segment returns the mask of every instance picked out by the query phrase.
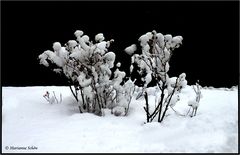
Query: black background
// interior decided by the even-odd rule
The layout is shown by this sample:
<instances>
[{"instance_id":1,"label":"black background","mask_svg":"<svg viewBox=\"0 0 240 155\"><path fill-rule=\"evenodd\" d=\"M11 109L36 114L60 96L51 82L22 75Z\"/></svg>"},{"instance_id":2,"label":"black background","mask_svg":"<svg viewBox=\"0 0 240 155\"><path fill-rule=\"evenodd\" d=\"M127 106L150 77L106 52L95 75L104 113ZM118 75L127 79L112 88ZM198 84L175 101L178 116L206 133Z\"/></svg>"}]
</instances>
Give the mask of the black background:
<instances>
[{"instance_id":1,"label":"black background","mask_svg":"<svg viewBox=\"0 0 240 155\"><path fill-rule=\"evenodd\" d=\"M224 87L230 87L234 85L238 85L239 73L238 69L239 47L239 2L209 2L205 1L199 2L193 2L189 1L181 2L176 2L172 1L168 2L123 2L73 2L1 2L1 78L3 86L32 86L55 85L65 85L64 81L57 75L44 66L40 65L37 59L38 55L47 50L52 50L52 43L58 41L63 44L70 40L75 39L74 34L75 30L83 30L92 40L97 33L103 33L107 40L114 39L115 41L110 49L116 53L117 57L116 63L119 61L123 64L121 69L126 70L131 58L123 51L128 46L137 42L138 38L143 34L150 31L155 30L164 34L180 35L183 36L183 44L180 48L175 50L172 58L170 62L169 76L178 76L182 71L186 73L189 84L194 84L198 78L201 85L205 86Z\"/></svg>"}]
</instances>

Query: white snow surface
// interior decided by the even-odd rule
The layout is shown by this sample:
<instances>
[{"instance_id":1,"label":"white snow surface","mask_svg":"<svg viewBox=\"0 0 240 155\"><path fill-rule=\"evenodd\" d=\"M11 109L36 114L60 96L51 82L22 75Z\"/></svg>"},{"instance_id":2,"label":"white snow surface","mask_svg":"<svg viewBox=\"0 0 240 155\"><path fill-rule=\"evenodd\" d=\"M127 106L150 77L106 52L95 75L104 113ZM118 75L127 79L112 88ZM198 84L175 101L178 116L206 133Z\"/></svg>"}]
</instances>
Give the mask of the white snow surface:
<instances>
[{"instance_id":1,"label":"white snow surface","mask_svg":"<svg viewBox=\"0 0 240 155\"><path fill-rule=\"evenodd\" d=\"M110 110L105 109L105 115L100 117L90 113L86 113L80 114L76 103L68 87L51 86L45 87L37 87L2 87L2 99L3 103L2 110L2 149L3 153L31 153L35 152L48 153L52 152L56 153L67 152L73 153L88 152L100 153L115 152L120 152L124 153L133 152L142 153L150 152L167 153L171 152L178 153L186 153L190 152L197 153L229 153L227 152L236 153L238 150L238 92L237 87L231 90L223 89L201 89L203 97L200 101L198 111L196 117L183 116L177 115L170 107L167 112L167 116L162 123L154 122L145 124L146 119L146 115L143 108L145 104L144 98L135 99L137 92L135 93L127 116L114 116ZM191 86L186 86L179 95L180 99L173 108L181 114L186 114L189 108L188 103L189 98L195 94ZM48 90L51 95L54 90L57 98L61 92L63 98L62 103L56 104L50 104L43 98L43 94ZM154 93L149 95L149 102L152 108L155 104L155 98ZM154 92L155 88L147 88L151 91Z\"/></svg>"}]
</instances>

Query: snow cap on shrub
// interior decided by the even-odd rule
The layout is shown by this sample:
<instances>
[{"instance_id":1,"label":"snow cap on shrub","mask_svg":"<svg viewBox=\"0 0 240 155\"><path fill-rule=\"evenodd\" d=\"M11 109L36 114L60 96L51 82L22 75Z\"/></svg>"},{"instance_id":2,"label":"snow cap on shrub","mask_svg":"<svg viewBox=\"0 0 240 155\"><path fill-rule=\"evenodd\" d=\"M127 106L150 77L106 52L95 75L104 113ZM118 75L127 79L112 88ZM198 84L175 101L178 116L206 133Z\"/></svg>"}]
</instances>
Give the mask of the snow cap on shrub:
<instances>
[{"instance_id":1,"label":"snow cap on shrub","mask_svg":"<svg viewBox=\"0 0 240 155\"><path fill-rule=\"evenodd\" d=\"M140 42L141 46L145 46L149 40L149 36L145 34L143 35L138 39Z\"/></svg>"},{"instance_id":2,"label":"snow cap on shrub","mask_svg":"<svg viewBox=\"0 0 240 155\"><path fill-rule=\"evenodd\" d=\"M100 42L104 40L105 39L103 33L100 33L95 36L95 40L96 42Z\"/></svg>"},{"instance_id":3,"label":"snow cap on shrub","mask_svg":"<svg viewBox=\"0 0 240 155\"><path fill-rule=\"evenodd\" d=\"M183 40L182 36L175 36L174 38L173 36L171 43L172 43L172 47L178 48L180 45L181 43L182 45L182 40Z\"/></svg>"},{"instance_id":4,"label":"snow cap on shrub","mask_svg":"<svg viewBox=\"0 0 240 155\"><path fill-rule=\"evenodd\" d=\"M134 44L132 44L132 45L124 49L126 50L124 50L128 55L132 55L137 49L137 46Z\"/></svg>"},{"instance_id":5,"label":"snow cap on shrub","mask_svg":"<svg viewBox=\"0 0 240 155\"><path fill-rule=\"evenodd\" d=\"M109 68L112 68L114 65L115 57L116 57L115 53L111 52L106 53L103 57L103 60L104 58L106 62L109 66Z\"/></svg>"},{"instance_id":6,"label":"snow cap on shrub","mask_svg":"<svg viewBox=\"0 0 240 155\"><path fill-rule=\"evenodd\" d=\"M172 35L168 34L164 36L166 42L170 42L172 39Z\"/></svg>"},{"instance_id":7,"label":"snow cap on shrub","mask_svg":"<svg viewBox=\"0 0 240 155\"><path fill-rule=\"evenodd\" d=\"M59 51L61 48L61 44L59 42L55 42L53 45L54 52L55 51Z\"/></svg>"},{"instance_id":8,"label":"snow cap on shrub","mask_svg":"<svg viewBox=\"0 0 240 155\"><path fill-rule=\"evenodd\" d=\"M149 39L151 39L153 37L153 33L151 32L147 32L146 35L148 38Z\"/></svg>"},{"instance_id":9,"label":"snow cap on shrub","mask_svg":"<svg viewBox=\"0 0 240 155\"><path fill-rule=\"evenodd\" d=\"M82 35L82 39L85 41L83 42L89 42L89 36L85 35L83 37Z\"/></svg>"},{"instance_id":10,"label":"snow cap on shrub","mask_svg":"<svg viewBox=\"0 0 240 155\"><path fill-rule=\"evenodd\" d=\"M159 47L162 48L164 45L164 37L162 33L158 33L156 34Z\"/></svg>"},{"instance_id":11,"label":"snow cap on shrub","mask_svg":"<svg viewBox=\"0 0 240 155\"><path fill-rule=\"evenodd\" d=\"M75 47L77 44L78 43L74 40L69 40L68 42L68 46L71 47Z\"/></svg>"},{"instance_id":12,"label":"snow cap on shrub","mask_svg":"<svg viewBox=\"0 0 240 155\"><path fill-rule=\"evenodd\" d=\"M185 73L181 73L183 74L180 74L179 78L181 79L185 79L186 78L186 74Z\"/></svg>"},{"instance_id":13,"label":"snow cap on shrub","mask_svg":"<svg viewBox=\"0 0 240 155\"><path fill-rule=\"evenodd\" d=\"M84 34L83 31L79 30L76 30L74 34L76 37L80 37Z\"/></svg>"},{"instance_id":14,"label":"snow cap on shrub","mask_svg":"<svg viewBox=\"0 0 240 155\"><path fill-rule=\"evenodd\" d=\"M41 54L41 56L40 54L38 58L40 59L40 64L41 64L47 67L49 66L49 63L45 60L47 59L47 55L44 53Z\"/></svg>"},{"instance_id":15,"label":"snow cap on shrub","mask_svg":"<svg viewBox=\"0 0 240 155\"><path fill-rule=\"evenodd\" d=\"M99 48L101 50L106 50L107 42L103 41L97 44L97 48Z\"/></svg>"}]
</instances>

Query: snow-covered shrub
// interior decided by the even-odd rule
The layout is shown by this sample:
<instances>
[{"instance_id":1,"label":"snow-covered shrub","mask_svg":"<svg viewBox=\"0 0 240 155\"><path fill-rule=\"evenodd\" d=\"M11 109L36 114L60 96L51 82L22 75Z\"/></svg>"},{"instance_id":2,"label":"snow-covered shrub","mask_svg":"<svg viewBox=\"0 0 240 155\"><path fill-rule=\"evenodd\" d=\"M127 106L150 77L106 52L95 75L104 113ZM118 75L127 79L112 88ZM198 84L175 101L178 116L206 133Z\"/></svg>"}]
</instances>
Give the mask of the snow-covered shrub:
<instances>
[{"instance_id":1,"label":"snow-covered shrub","mask_svg":"<svg viewBox=\"0 0 240 155\"><path fill-rule=\"evenodd\" d=\"M173 37L173 36L169 34L165 35L158 33L155 30L142 35L139 39L140 44L142 52L142 54L132 54L132 64L130 68L130 72L132 72L134 64L138 64L139 69L139 74L143 76L142 80L144 83L143 90L142 94L144 94L146 105L144 108L147 118L147 122L152 122L158 114L158 122L162 122L163 119L168 109L169 105L174 106L177 101L178 101L179 97L175 95L176 91L178 93L188 84L185 78L187 74L183 73L178 77L170 79L167 73L168 73L170 65L169 64L170 59L173 53L173 50L181 46L183 40L182 36L177 36ZM148 97L147 86L153 79L156 81L160 91L160 96L157 96L157 105L151 113L148 101ZM136 46L132 45L124 50L129 54L134 53Z\"/></svg>"},{"instance_id":2,"label":"snow-covered shrub","mask_svg":"<svg viewBox=\"0 0 240 155\"><path fill-rule=\"evenodd\" d=\"M47 67L52 67L55 72L62 74L68 79L69 87L79 106L80 113L85 112L91 112L102 116L102 108L113 108L116 106L124 106L128 109L129 100L128 98L130 94L127 95L128 91L127 83L123 86L119 85L122 81L126 74L118 69L114 73L114 78L110 80L112 73L111 69L115 66L114 65L116 54L108 50L108 49L113 40L106 41L104 36L101 32L95 36L95 41L91 41L89 37L86 34L85 36L83 31L78 30L73 34L76 36L76 40L70 40L63 46L58 42L53 43L53 51L48 50L39 55L40 64L42 64ZM116 66L120 67L120 63Z\"/></svg>"}]
</instances>

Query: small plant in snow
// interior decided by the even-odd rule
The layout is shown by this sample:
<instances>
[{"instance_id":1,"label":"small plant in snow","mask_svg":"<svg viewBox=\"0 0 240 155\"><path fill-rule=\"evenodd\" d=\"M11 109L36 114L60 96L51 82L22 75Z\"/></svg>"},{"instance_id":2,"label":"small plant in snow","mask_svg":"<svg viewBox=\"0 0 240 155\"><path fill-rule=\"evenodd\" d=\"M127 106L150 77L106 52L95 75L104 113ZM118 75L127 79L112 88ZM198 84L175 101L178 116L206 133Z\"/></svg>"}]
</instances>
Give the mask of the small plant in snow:
<instances>
[{"instance_id":1,"label":"small plant in snow","mask_svg":"<svg viewBox=\"0 0 240 155\"><path fill-rule=\"evenodd\" d=\"M167 74L170 66L169 63L170 59L173 53L173 50L181 46L183 40L182 36L177 36L173 37L170 34L164 35L155 31L152 31L142 35L139 39L142 50L142 54L133 54L132 58L132 64L130 68L130 72L132 72L134 64L138 64L139 68L140 68L139 73L143 76L142 80L144 81L143 92L141 93L145 96L146 105L144 108L147 118L147 122L152 122L158 114L158 122L162 122L165 116L168 109L169 105L174 106L173 100L174 98L174 102L177 102L177 98L175 101L175 93L181 90L186 84L185 76L186 77L185 73L181 74L178 78L175 78L172 82ZM151 111L149 106L148 99L147 86L152 80L154 78L160 91L160 96L157 96L156 102L157 103L153 111ZM132 45L124 50L129 54L136 52L136 46Z\"/></svg>"},{"instance_id":2,"label":"small plant in snow","mask_svg":"<svg viewBox=\"0 0 240 155\"><path fill-rule=\"evenodd\" d=\"M51 104L56 103L61 103L62 101L62 95L60 92L60 96L58 100L57 98L54 91L53 90L53 94L51 97L50 94L47 90L46 92L43 96L46 100L48 102Z\"/></svg>"},{"instance_id":3,"label":"small plant in snow","mask_svg":"<svg viewBox=\"0 0 240 155\"><path fill-rule=\"evenodd\" d=\"M200 89L200 84L199 86L198 82L196 82L196 89L193 84L193 86L192 86L195 93L196 93L196 97L193 99L188 101L188 106L190 106L189 111L188 110L187 115L190 111L190 109L192 109L192 113L190 115L191 117L196 116L197 110L199 106L200 98L201 100L202 96Z\"/></svg>"},{"instance_id":4,"label":"small plant in snow","mask_svg":"<svg viewBox=\"0 0 240 155\"><path fill-rule=\"evenodd\" d=\"M115 53L108 51L108 49L113 40L106 41L104 36L101 32L95 36L95 41L91 41L87 35L84 35L83 31L78 30L74 33L77 40L70 40L63 46L58 42L53 43L53 51L48 50L39 55L40 64L42 64L47 67L51 66L55 72L62 74L68 79L69 87L72 93L78 104L79 109L80 113L85 112L90 112L94 113L98 115L102 115L102 108L113 108L116 106L126 106L126 110L129 102L128 98L125 96L129 96L125 90L125 86L121 86L120 84L125 76L125 72L120 71L117 69L114 73L114 78L110 80L112 73L111 68L115 67L114 66L115 58ZM120 63L116 65L120 67Z\"/></svg>"}]
</instances>

